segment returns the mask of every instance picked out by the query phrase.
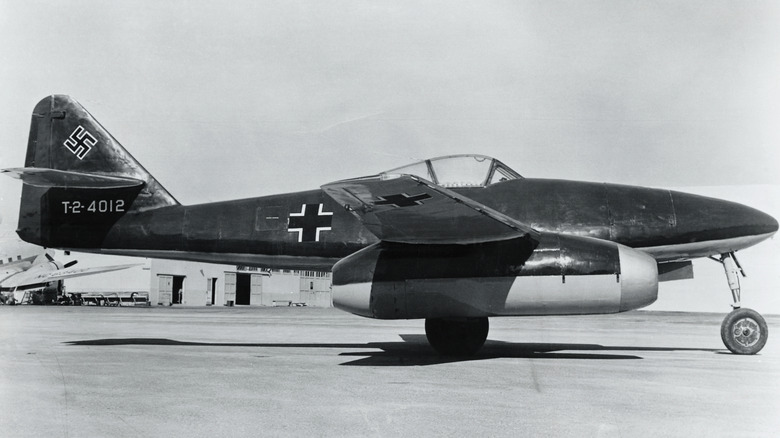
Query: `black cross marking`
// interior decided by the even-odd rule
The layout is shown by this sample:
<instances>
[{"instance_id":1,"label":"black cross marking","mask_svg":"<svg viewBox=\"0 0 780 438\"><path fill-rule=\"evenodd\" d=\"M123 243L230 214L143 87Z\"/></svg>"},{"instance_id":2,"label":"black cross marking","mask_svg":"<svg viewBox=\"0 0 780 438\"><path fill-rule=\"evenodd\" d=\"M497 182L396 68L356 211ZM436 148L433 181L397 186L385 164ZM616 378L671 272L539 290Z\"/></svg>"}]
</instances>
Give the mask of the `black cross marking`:
<instances>
[{"instance_id":1,"label":"black cross marking","mask_svg":"<svg viewBox=\"0 0 780 438\"><path fill-rule=\"evenodd\" d=\"M90 133L80 125L79 125L63 144L67 148L81 160L82 160L91 149L97 142L97 139Z\"/></svg>"},{"instance_id":2,"label":"black cross marking","mask_svg":"<svg viewBox=\"0 0 780 438\"><path fill-rule=\"evenodd\" d=\"M320 231L327 231L331 230L332 216L334 212L323 212L323 204L303 204L300 213L289 213L288 232L298 232L298 242L312 242L319 241Z\"/></svg>"},{"instance_id":3,"label":"black cross marking","mask_svg":"<svg viewBox=\"0 0 780 438\"><path fill-rule=\"evenodd\" d=\"M405 193L397 194L383 196L379 196L379 201L375 202L374 205L391 205L397 207L406 207L423 204L422 200L431 198L431 196L425 193L422 193L417 195L411 196Z\"/></svg>"}]
</instances>

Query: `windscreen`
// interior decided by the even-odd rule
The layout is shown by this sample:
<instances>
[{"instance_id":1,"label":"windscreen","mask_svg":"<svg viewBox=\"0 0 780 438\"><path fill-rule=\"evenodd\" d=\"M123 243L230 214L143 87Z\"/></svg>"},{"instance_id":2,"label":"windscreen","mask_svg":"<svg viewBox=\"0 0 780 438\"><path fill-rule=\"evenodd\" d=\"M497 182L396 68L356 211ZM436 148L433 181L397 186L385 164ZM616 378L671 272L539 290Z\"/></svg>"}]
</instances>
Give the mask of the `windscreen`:
<instances>
[{"instance_id":1,"label":"windscreen","mask_svg":"<svg viewBox=\"0 0 780 438\"><path fill-rule=\"evenodd\" d=\"M499 161L487 156L475 155L454 155L426 160L384 172L386 174L409 174L418 176L442 186L451 188L464 187L481 187L523 177Z\"/></svg>"}]
</instances>

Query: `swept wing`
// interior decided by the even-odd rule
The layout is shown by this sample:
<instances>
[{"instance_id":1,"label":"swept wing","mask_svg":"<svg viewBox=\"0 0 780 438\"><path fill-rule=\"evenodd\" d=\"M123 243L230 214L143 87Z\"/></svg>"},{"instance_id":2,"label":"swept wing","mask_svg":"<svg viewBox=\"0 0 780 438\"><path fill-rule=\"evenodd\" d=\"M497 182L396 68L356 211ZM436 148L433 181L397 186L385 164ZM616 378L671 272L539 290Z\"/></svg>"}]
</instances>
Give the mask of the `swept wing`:
<instances>
[{"instance_id":1,"label":"swept wing","mask_svg":"<svg viewBox=\"0 0 780 438\"><path fill-rule=\"evenodd\" d=\"M467 244L505 240L525 236L538 241L540 233L532 228L478 202L415 175L382 174L373 176L334 182L322 186L323 190L341 205L355 214L372 233L384 241L417 244Z\"/></svg>"}]
</instances>

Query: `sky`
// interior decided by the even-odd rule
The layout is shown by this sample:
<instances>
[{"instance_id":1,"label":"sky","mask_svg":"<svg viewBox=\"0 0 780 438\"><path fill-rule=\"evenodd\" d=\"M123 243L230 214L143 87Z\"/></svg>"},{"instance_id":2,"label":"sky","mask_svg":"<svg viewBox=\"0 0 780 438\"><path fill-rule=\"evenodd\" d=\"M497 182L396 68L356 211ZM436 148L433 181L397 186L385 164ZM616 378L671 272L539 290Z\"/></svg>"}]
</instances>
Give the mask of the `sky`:
<instances>
[{"instance_id":1,"label":"sky","mask_svg":"<svg viewBox=\"0 0 780 438\"><path fill-rule=\"evenodd\" d=\"M189 204L310 189L335 180L372 174L428 157L460 153L494 155L525 176L611 182L662 187L774 187L780 185L780 3L769 1L463 1L230 1L0 1L0 168L23 166L31 108L47 94L69 94L78 100L182 203ZM0 180L1 227L14 227L20 183ZM753 206L777 205L769 190L744 195Z\"/></svg>"}]
</instances>

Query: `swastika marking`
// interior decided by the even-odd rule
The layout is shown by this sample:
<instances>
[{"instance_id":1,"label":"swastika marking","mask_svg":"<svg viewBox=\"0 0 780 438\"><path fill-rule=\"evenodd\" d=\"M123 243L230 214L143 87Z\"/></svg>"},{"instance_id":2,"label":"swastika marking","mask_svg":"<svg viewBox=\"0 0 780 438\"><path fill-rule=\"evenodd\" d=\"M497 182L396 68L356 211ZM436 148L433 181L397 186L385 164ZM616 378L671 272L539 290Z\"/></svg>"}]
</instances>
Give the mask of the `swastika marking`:
<instances>
[{"instance_id":1,"label":"swastika marking","mask_svg":"<svg viewBox=\"0 0 780 438\"><path fill-rule=\"evenodd\" d=\"M79 125L68 138L64 141L63 145L81 160L82 160L97 142L97 139L89 132L80 125Z\"/></svg>"}]
</instances>

